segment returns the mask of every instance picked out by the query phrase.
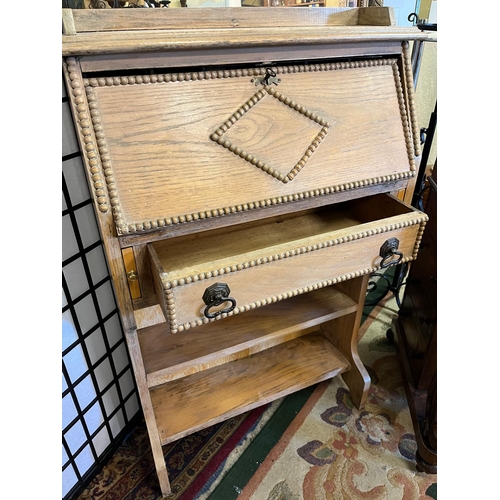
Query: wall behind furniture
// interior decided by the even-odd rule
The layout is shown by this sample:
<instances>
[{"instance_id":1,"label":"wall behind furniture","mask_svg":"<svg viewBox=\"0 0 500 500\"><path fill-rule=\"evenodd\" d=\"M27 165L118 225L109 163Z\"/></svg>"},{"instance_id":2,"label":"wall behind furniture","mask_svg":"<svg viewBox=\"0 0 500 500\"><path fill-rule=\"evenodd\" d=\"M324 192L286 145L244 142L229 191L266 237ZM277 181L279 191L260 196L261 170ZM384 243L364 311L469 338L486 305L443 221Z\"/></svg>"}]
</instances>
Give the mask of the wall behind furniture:
<instances>
[{"instance_id":1,"label":"wall behind furniture","mask_svg":"<svg viewBox=\"0 0 500 500\"><path fill-rule=\"evenodd\" d=\"M435 42L425 42L421 62L415 94L416 100L417 115L420 128L427 128L436 105L437 101L437 41ZM436 128L428 160L426 167L433 165L437 157L437 128ZM432 36L437 38L437 32L433 32Z\"/></svg>"}]
</instances>

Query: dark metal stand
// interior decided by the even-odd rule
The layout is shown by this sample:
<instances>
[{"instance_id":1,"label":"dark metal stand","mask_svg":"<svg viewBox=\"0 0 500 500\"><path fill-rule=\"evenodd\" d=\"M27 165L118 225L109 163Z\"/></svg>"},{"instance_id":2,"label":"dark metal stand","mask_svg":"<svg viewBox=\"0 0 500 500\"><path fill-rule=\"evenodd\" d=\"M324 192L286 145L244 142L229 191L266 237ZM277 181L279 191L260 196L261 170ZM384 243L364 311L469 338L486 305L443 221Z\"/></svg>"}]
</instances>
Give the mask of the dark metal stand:
<instances>
[{"instance_id":1,"label":"dark metal stand","mask_svg":"<svg viewBox=\"0 0 500 500\"><path fill-rule=\"evenodd\" d=\"M370 275L370 278L378 277L379 281L374 281L370 280L368 283L367 294L373 292L379 288L379 284L381 279L385 281L385 287L380 295L373 299L365 301L365 305L370 306L375 305L378 303L390 292L394 294L398 308L401 307L400 295L400 290L404 282L408 267L408 263L405 263L394 266L395 271L393 276L388 276L383 273L374 273Z\"/></svg>"},{"instance_id":2,"label":"dark metal stand","mask_svg":"<svg viewBox=\"0 0 500 500\"><path fill-rule=\"evenodd\" d=\"M436 101L434 110L431 114L428 128L421 128L421 142L424 146L421 161L420 168L417 176L416 185L411 205L420 210L423 210L423 194L426 188L426 183L427 179L426 174L426 168L437 124L437 101Z\"/></svg>"}]
</instances>

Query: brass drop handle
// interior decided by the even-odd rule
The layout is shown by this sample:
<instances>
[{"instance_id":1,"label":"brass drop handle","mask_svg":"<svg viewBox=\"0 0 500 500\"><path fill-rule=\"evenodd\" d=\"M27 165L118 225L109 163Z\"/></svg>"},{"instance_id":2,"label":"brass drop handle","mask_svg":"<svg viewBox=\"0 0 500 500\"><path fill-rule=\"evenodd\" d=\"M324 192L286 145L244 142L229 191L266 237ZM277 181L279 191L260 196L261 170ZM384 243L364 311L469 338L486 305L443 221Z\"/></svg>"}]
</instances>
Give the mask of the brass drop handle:
<instances>
[{"instance_id":1,"label":"brass drop handle","mask_svg":"<svg viewBox=\"0 0 500 500\"><path fill-rule=\"evenodd\" d=\"M399 245L399 240L396 238L390 238L384 242L380 249L379 255L383 258L379 266L382 268L386 268L392 265L396 265L402 260L403 256L402 252L398 251ZM393 255L397 255L399 258L392 260Z\"/></svg>"},{"instance_id":2,"label":"brass drop handle","mask_svg":"<svg viewBox=\"0 0 500 500\"><path fill-rule=\"evenodd\" d=\"M225 283L220 283L218 282L208 287L205 291L202 298L207 307L205 307L204 312L205 317L212 319L222 314L232 312L236 306L236 299L229 297L230 291L229 286ZM221 305L226 302L230 302L229 306L220 310L211 313L210 309Z\"/></svg>"}]
</instances>

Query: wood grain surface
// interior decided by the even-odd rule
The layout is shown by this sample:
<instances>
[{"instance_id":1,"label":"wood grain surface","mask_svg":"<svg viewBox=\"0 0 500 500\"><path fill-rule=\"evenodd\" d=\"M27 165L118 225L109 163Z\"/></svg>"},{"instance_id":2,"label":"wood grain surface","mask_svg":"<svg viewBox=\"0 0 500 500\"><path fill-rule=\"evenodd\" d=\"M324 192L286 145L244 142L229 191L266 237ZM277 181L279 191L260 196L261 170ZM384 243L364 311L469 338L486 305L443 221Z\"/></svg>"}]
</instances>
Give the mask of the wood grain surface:
<instances>
[{"instance_id":1,"label":"wood grain surface","mask_svg":"<svg viewBox=\"0 0 500 500\"><path fill-rule=\"evenodd\" d=\"M170 334L167 325L161 324L139 330L139 338L149 386L151 387L249 355L306 334L323 322L332 320L336 317L354 312L359 304L333 286L332 286L251 311L245 317L235 316L222 322L208 324L201 330L191 330L175 335Z\"/></svg>"},{"instance_id":2,"label":"wood grain surface","mask_svg":"<svg viewBox=\"0 0 500 500\"><path fill-rule=\"evenodd\" d=\"M404 262L416 257L422 226L428 217L386 195L380 195L364 200L354 200L346 204L335 205L328 210L315 211L283 219L279 218L264 224L230 228L148 245L157 286L157 295L173 333L227 317L223 315L211 320L205 317L204 312L206 305L202 298L206 289L218 281L229 285L230 296L236 301L236 308L226 315L234 315L309 291L312 287L321 288L327 285L329 280L343 280L347 277L374 272L381 264L380 248L389 238L397 238ZM359 202L364 210L355 208Z\"/></svg>"},{"instance_id":3,"label":"wood grain surface","mask_svg":"<svg viewBox=\"0 0 500 500\"><path fill-rule=\"evenodd\" d=\"M111 164L115 210L119 232L201 218L277 203L284 199L337 186L342 190L365 184L376 184L390 178L413 175L413 165L405 130L409 122L401 113L393 65L389 62L380 65L327 70L277 74L281 79L277 91L305 111L299 112L277 98L267 94L238 118L231 117L259 92L250 76L219 77L187 80L181 75L169 75L170 81L144 84L125 84L99 85L99 79L89 79L96 85L91 90L97 101L98 122L105 139L106 161ZM285 184L262 169L261 163L286 176L306 155L307 161L294 179ZM235 122L221 137L240 149L233 152L210 137L230 120ZM308 151L323 127L305 114L311 113L330 125L326 134L312 151Z\"/></svg>"},{"instance_id":4,"label":"wood grain surface","mask_svg":"<svg viewBox=\"0 0 500 500\"><path fill-rule=\"evenodd\" d=\"M313 333L276 346L243 359L238 360L180 379L168 383L150 390L160 437L163 445L190 433L284 396L290 393L335 376L348 369L349 365L345 358L321 335Z\"/></svg>"}]
</instances>

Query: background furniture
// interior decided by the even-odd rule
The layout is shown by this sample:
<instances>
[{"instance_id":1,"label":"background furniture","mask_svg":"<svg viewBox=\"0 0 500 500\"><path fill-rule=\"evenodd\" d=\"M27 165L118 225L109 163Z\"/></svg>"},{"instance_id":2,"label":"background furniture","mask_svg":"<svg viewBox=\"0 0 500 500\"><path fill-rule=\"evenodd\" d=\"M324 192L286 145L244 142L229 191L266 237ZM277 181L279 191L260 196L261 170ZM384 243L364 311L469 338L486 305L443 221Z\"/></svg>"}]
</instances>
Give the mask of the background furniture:
<instances>
[{"instance_id":1,"label":"background furniture","mask_svg":"<svg viewBox=\"0 0 500 500\"><path fill-rule=\"evenodd\" d=\"M437 125L437 102L431 114L428 127L420 129L424 145L421 164L417 178L412 202L413 206L426 212L430 218L421 244L419 260L409 264L409 272L406 278L403 301L398 316L393 323L393 329L388 331L388 338L396 340L401 368L417 442L417 469L429 473L437 473L437 159L429 177L428 160ZM419 68L424 42L420 41L414 44L412 56L413 64L414 83L417 83ZM431 24L417 20L417 28L427 31L437 31L437 24Z\"/></svg>"},{"instance_id":2,"label":"background furniture","mask_svg":"<svg viewBox=\"0 0 500 500\"><path fill-rule=\"evenodd\" d=\"M396 341L407 397L415 431L418 449L417 454L417 470L433 473L437 473L437 163L428 179L424 202L425 211L430 217L420 247L419 259L411 264L407 279L401 308L392 328L388 333L389 337Z\"/></svg>"},{"instance_id":3,"label":"background furniture","mask_svg":"<svg viewBox=\"0 0 500 500\"><path fill-rule=\"evenodd\" d=\"M357 336L369 274L381 268L415 260L428 216L410 206L420 151L415 112L409 41L425 39L423 32L395 27L391 9L254 9L117 9L63 11L63 43L64 71L75 123L134 370L162 493L171 491L161 445L302 388L342 374L356 407L364 406L370 379L357 352Z\"/></svg>"}]
</instances>

